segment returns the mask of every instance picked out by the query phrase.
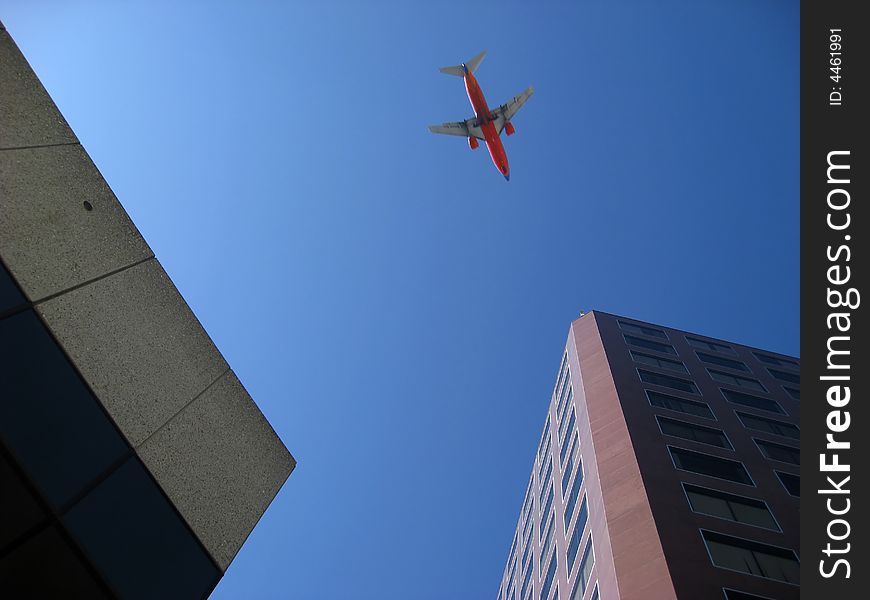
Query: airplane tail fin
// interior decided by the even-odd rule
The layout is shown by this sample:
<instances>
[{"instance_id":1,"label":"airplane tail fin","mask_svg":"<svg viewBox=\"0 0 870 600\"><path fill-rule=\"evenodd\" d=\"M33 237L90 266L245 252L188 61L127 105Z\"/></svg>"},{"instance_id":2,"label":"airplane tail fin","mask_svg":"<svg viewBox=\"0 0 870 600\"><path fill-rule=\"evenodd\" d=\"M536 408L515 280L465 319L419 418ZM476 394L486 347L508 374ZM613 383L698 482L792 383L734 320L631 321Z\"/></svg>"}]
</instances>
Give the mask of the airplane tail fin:
<instances>
[{"instance_id":1,"label":"airplane tail fin","mask_svg":"<svg viewBox=\"0 0 870 600\"><path fill-rule=\"evenodd\" d=\"M461 77L464 77L466 73L474 73L486 55L486 51L484 51L479 54L465 63L457 66L452 66L440 68L440 72Z\"/></svg>"}]
</instances>

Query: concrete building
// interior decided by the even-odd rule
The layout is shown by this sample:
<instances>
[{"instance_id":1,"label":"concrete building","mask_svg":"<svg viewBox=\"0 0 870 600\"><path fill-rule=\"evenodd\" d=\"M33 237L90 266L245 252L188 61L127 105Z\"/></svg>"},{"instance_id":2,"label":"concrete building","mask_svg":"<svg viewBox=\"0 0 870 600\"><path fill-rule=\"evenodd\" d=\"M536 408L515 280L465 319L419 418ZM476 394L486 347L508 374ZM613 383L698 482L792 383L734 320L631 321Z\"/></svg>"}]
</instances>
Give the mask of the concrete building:
<instances>
[{"instance_id":1,"label":"concrete building","mask_svg":"<svg viewBox=\"0 0 870 600\"><path fill-rule=\"evenodd\" d=\"M572 322L498 594L499 600L552 599L724 600L793 599L799 598L799 363L795 358L595 311Z\"/></svg>"},{"instance_id":2,"label":"concrete building","mask_svg":"<svg viewBox=\"0 0 870 600\"><path fill-rule=\"evenodd\" d=\"M0 595L4 598L202 598L209 595L296 464L198 321L28 65L4 27L0 23Z\"/></svg>"}]
</instances>

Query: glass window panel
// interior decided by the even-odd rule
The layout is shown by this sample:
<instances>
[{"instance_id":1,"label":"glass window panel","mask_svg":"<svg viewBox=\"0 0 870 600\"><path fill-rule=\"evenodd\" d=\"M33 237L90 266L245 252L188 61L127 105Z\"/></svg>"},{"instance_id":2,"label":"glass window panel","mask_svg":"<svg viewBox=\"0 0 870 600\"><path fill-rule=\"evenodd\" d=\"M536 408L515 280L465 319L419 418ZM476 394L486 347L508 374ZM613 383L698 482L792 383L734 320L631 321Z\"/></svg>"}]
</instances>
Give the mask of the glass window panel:
<instances>
[{"instance_id":1,"label":"glass window panel","mask_svg":"<svg viewBox=\"0 0 870 600\"><path fill-rule=\"evenodd\" d=\"M798 465L800 464L800 453L799 448L795 448L760 440L755 440L763 455L769 459L788 463Z\"/></svg>"},{"instance_id":2,"label":"glass window panel","mask_svg":"<svg viewBox=\"0 0 870 600\"><path fill-rule=\"evenodd\" d=\"M714 419L714 415L707 404L703 402L696 401L679 398L651 390L646 390L649 401L652 406L668 409L709 419Z\"/></svg>"},{"instance_id":3,"label":"glass window panel","mask_svg":"<svg viewBox=\"0 0 870 600\"><path fill-rule=\"evenodd\" d=\"M220 572L138 460L133 456L69 510L63 521L98 569L122 597L134 599L181 597L205 597L217 583Z\"/></svg>"},{"instance_id":4,"label":"glass window panel","mask_svg":"<svg viewBox=\"0 0 870 600\"><path fill-rule=\"evenodd\" d=\"M777 413L785 414L785 412L779 404L775 401L732 390L720 389L723 395L729 402Z\"/></svg>"},{"instance_id":5,"label":"glass window panel","mask_svg":"<svg viewBox=\"0 0 870 600\"><path fill-rule=\"evenodd\" d=\"M689 344L695 347L700 348L733 356L737 356L737 353L730 347L726 345L687 336L686 339Z\"/></svg>"},{"instance_id":6,"label":"glass window panel","mask_svg":"<svg viewBox=\"0 0 870 600\"><path fill-rule=\"evenodd\" d=\"M789 494L796 497L800 497L800 476L778 471L774 471Z\"/></svg>"},{"instance_id":7,"label":"glass window panel","mask_svg":"<svg viewBox=\"0 0 870 600\"><path fill-rule=\"evenodd\" d=\"M647 371L642 369L637 370L642 381L649 384L662 386L686 392L698 394L698 390L694 382L667 375Z\"/></svg>"},{"instance_id":8,"label":"glass window panel","mask_svg":"<svg viewBox=\"0 0 870 600\"><path fill-rule=\"evenodd\" d=\"M768 372L775 378L783 381L795 384L800 384L800 378L799 374L782 371L775 369L768 368Z\"/></svg>"},{"instance_id":9,"label":"glass window panel","mask_svg":"<svg viewBox=\"0 0 870 600\"><path fill-rule=\"evenodd\" d=\"M542 514L547 514L552 505L554 497L554 490L551 484L549 491L548 497L545 506L544 511L543 509Z\"/></svg>"},{"instance_id":10,"label":"glass window panel","mask_svg":"<svg viewBox=\"0 0 870 600\"><path fill-rule=\"evenodd\" d=\"M568 570L569 576L573 571L574 564L579 548L580 541L582 540L584 530L588 519L588 515L586 498L584 497L576 525L574 529L568 546L567 557Z\"/></svg>"},{"instance_id":11,"label":"glass window panel","mask_svg":"<svg viewBox=\"0 0 870 600\"><path fill-rule=\"evenodd\" d=\"M594 565L594 554L592 546L592 538L590 537L585 549L578 576L580 579L582 592L585 593L591 574L592 569Z\"/></svg>"},{"instance_id":12,"label":"glass window panel","mask_svg":"<svg viewBox=\"0 0 870 600\"><path fill-rule=\"evenodd\" d=\"M599 598L599 591L597 586L596 586L590 598L590 600L598 600Z\"/></svg>"},{"instance_id":13,"label":"glass window panel","mask_svg":"<svg viewBox=\"0 0 870 600\"><path fill-rule=\"evenodd\" d=\"M778 530L779 528L770 512L766 506L747 503L743 501L731 501L729 504L735 518L733 520L742 523L774 530Z\"/></svg>"},{"instance_id":14,"label":"glass window panel","mask_svg":"<svg viewBox=\"0 0 870 600\"><path fill-rule=\"evenodd\" d=\"M680 469L700 474L754 486L752 481L742 463L735 461L679 448L669 446L668 448L674 460L676 467Z\"/></svg>"},{"instance_id":15,"label":"glass window panel","mask_svg":"<svg viewBox=\"0 0 870 600\"><path fill-rule=\"evenodd\" d=\"M776 358L771 356L753 352L754 355L762 362L771 365L783 367L794 370L799 370L800 366L798 362L785 359Z\"/></svg>"},{"instance_id":16,"label":"glass window panel","mask_svg":"<svg viewBox=\"0 0 870 600\"><path fill-rule=\"evenodd\" d=\"M730 520L734 520L730 509L726 500L703 493L700 490L696 491L686 491L692 508L696 512Z\"/></svg>"},{"instance_id":17,"label":"glass window panel","mask_svg":"<svg viewBox=\"0 0 870 600\"><path fill-rule=\"evenodd\" d=\"M583 478L582 464L578 466L578 471L571 489L570 495L567 501L564 516L565 531L568 531L576 504L579 497L579 493Z\"/></svg>"},{"instance_id":18,"label":"glass window panel","mask_svg":"<svg viewBox=\"0 0 870 600\"><path fill-rule=\"evenodd\" d=\"M799 562L794 552L790 550L747 540L709 531L702 532L713 562L717 566L794 584L799 584Z\"/></svg>"},{"instance_id":19,"label":"glass window panel","mask_svg":"<svg viewBox=\"0 0 870 600\"><path fill-rule=\"evenodd\" d=\"M541 486L541 494L538 501L543 501L544 493L546 492L548 484L550 483L553 468L552 457L549 461L549 464L546 475Z\"/></svg>"},{"instance_id":20,"label":"glass window panel","mask_svg":"<svg viewBox=\"0 0 870 600\"><path fill-rule=\"evenodd\" d=\"M630 353L634 361L640 363L664 369L688 374L688 371L682 362L680 362L645 354L631 350Z\"/></svg>"},{"instance_id":21,"label":"glass window panel","mask_svg":"<svg viewBox=\"0 0 870 600\"><path fill-rule=\"evenodd\" d=\"M521 597L526 599L526 592L528 588L533 570L534 569L530 567L527 572L525 576L521 590Z\"/></svg>"},{"instance_id":22,"label":"glass window panel","mask_svg":"<svg viewBox=\"0 0 870 600\"><path fill-rule=\"evenodd\" d=\"M547 570L545 579L541 589L540 598L542 600L546 600L549 598L549 594L555 574L557 562L557 558L554 552L550 560L549 566Z\"/></svg>"},{"instance_id":23,"label":"glass window panel","mask_svg":"<svg viewBox=\"0 0 870 600\"><path fill-rule=\"evenodd\" d=\"M675 420L660 416L656 416L657 420L663 434L669 435L720 447L731 449L733 448L722 430L702 426Z\"/></svg>"},{"instance_id":24,"label":"glass window panel","mask_svg":"<svg viewBox=\"0 0 870 600\"><path fill-rule=\"evenodd\" d=\"M624 331L630 333L655 337L662 339L668 339L667 334L663 331L654 328L636 324L634 324L619 320L618 323L620 328Z\"/></svg>"},{"instance_id":25,"label":"glass window panel","mask_svg":"<svg viewBox=\"0 0 870 600\"><path fill-rule=\"evenodd\" d=\"M3 598L16 599L65 599L69 598L106 599L113 597L109 594L104 585L88 568L83 560L74 550L62 533L54 526L49 526L37 533L0 560L0 586Z\"/></svg>"},{"instance_id":26,"label":"glass window panel","mask_svg":"<svg viewBox=\"0 0 870 600\"><path fill-rule=\"evenodd\" d=\"M683 483L693 511L714 516L732 521L779 531L779 527L764 501L706 488Z\"/></svg>"},{"instance_id":27,"label":"glass window panel","mask_svg":"<svg viewBox=\"0 0 870 600\"><path fill-rule=\"evenodd\" d=\"M756 391L767 392L766 388L757 380L738 376L711 369L707 369L712 379L718 382L736 386Z\"/></svg>"},{"instance_id":28,"label":"glass window panel","mask_svg":"<svg viewBox=\"0 0 870 600\"><path fill-rule=\"evenodd\" d=\"M644 348L650 350L656 351L673 355L677 355L676 351L671 345L640 338L630 335L624 334L623 336L626 343L632 346Z\"/></svg>"},{"instance_id":29,"label":"glass window panel","mask_svg":"<svg viewBox=\"0 0 870 600\"><path fill-rule=\"evenodd\" d=\"M13 452L21 466L55 507L61 506L128 452L128 447L95 398L34 312L30 309L0 320L0 379L3 383L3 400L0 404L0 436Z\"/></svg>"},{"instance_id":30,"label":"glass window panel","mask_svg":"<svg viewBox=\"0 0 870 600\"><path fill-rule=\"evenodd\" d=\"M734 360L701 352L695 352L701 361L709 364L713 364L738 370L749 372L750 370L744 363Z\"/></svg>"},{"instance_id":31,"label":"glass window panel","mask_svg":"<svg viewBox=\"0 0 870 600\"><path fill-rule=\"evenodd\" d=\"M795 439L800 439L800 432L798 428L792 424L743 413L738 411L737 414L744 426L748 428L771 433Z\"/></svg>"}]
</instances>

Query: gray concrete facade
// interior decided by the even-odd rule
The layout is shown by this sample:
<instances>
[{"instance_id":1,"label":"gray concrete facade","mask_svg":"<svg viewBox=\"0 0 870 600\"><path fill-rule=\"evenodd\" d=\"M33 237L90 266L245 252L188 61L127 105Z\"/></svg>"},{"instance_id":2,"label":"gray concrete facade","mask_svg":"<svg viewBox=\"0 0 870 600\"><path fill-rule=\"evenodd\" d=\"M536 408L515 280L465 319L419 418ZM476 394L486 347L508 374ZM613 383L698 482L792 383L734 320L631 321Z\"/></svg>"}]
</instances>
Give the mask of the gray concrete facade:
<instances>
[{"instance_id":1,"label":"gray concrete facade","mask_svg":"<svg viewBox=\"0 0 870 600\"><path fill-rule=\"evenodd\" d=\"M27 300L18 310L34 310L149 473L223 574L293 469L295 461L201 325L27 63L6 29L0 26L0 260Z\"/></svg>"}]
</instances>

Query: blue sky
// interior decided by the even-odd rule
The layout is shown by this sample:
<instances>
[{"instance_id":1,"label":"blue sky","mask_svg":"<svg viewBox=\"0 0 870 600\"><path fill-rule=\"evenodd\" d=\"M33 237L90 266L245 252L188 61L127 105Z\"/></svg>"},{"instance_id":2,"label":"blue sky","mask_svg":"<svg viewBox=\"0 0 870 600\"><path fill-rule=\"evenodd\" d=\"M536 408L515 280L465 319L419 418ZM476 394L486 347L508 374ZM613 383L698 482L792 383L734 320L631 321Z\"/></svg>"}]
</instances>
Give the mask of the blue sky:
<instances>
[{"instance_id":1,"label":"blue sky","mask_svg":"<svg viewBox=\"0 0 870 600\"><path fill-rule=\"evenodd\" d=\"M4 3L1 18L103 174L194 311L300 464L218 586L213 598L482 598L495 596L569 324L581 310L598 309L795 355L799 354L799 297L799 5L793 1L727 1L715 2L440 2L160 3ZM492 107L534 84L536 93L514 120L518 134L504 140L512 171L507 184L481 148L472 152L463 139L429 134L426 125L467 118L472 113L461 82L436 70L470 58L485 48L489 53L476 74Z\"/></svg>"}]
</instances>

